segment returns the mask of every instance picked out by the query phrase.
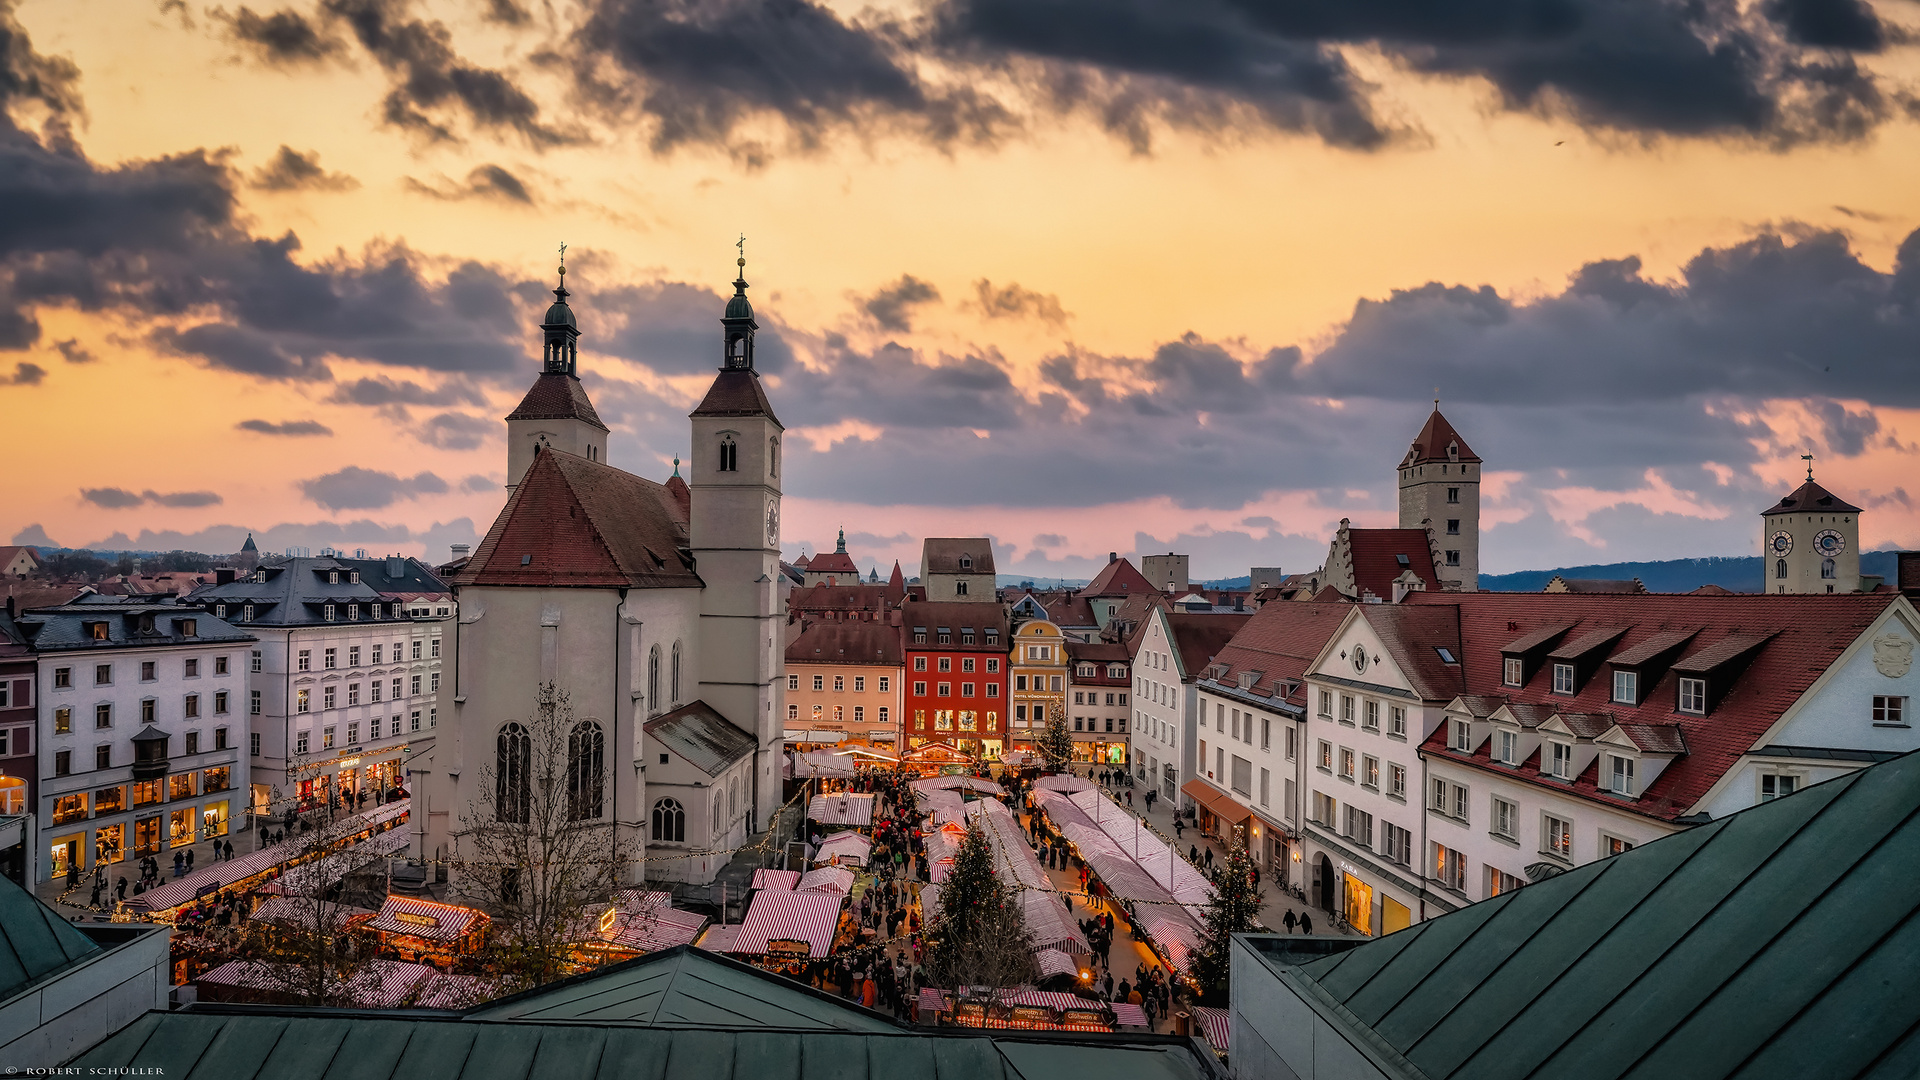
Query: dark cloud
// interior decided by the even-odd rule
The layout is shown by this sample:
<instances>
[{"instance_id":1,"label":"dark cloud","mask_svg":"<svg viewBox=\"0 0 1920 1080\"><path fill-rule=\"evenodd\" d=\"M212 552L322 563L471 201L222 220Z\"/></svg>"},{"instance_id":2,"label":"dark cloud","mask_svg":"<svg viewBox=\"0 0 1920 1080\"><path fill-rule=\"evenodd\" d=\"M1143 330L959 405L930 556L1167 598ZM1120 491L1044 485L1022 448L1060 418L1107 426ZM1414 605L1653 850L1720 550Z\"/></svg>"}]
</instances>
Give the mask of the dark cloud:
<instances>
[{"instance_id":1,"label":"dark cloud","mask_svg":"<svg viewBox=\"0 0 1920 1080\"><path fill-rule=\"evenodd\" d=\"M236 429L274 436L329 436L333 434L332 429L317 421L305 420L274 422L261 419L249 419L236 424Z\"/></svg>"},{"instance_id":2,"label":"dark cloud","mask_svg":"<svg viewBox=\"0 0 1920 1080\"><path fill-rule=\"evenodd\" d=\"M298 482L298 486L310 500L330 511L381 509L403 500L412 499L424 494L444 494L450 489L445 481L430 472L422 472L410 478L390 473L350 466L338 471Z\"/></svg>"},{"instance_id":3,"label":"dark cloud","mask_svg":"<svg viewBox=\"0 0 1920 1080\"><path fill-rule=\"evenodd\" d=\"M44 548L59 548L63 546L57 543L47 534L42 525L36 523L26 527L12 537L11 543L17 545L29 545Z\"/></svg>"},{"instance_id":4,"label":"dark cloud","mask_svg":"<svg viewBox=\"0 0 1920 1080\"><path fill-rule=\"evenodd\" d=\"M802 144L812 143L830 126L895 122L937 142L990 139L1013 123L1005 108L966 89L934 89L919 78L895 27L854 25L811 0L597 0L573 40L579 52L602 63L582 65L583 89L603 110L650 119L654 147L662 151L690 142L733 143L743 122L760 115L778 116Z\"/></svg>"},{"instance_id":5,"label":"dark cloud","mask_svg":"<svg viewBox=\"0 0 1920 1080\"><path fill-rule=\"evenodd\" d=\"M17 102L34 101L59 118L76 116L83 112L78 88L80 73L76 65L64 58L42 56L35 51L28 35L15 16L16 0L0 0L0 105L11 105Z\"/></svg>"},{"instance_id":6,"label":"dark cloud","mask_svg":"<svg viewBox=\"0 0 1920 1080\"><path fill-rule=\"evenodd\" d=\"M286 9L262 15L243 5L230 14L222 8L214 8L209 14L225 27L228 39L268 66L284 67L320 63L342 53L344 43L321 23L293 10Z\"/></svg>"},{"instance_id":7,"label":"dark cloud","mask_svg":"<svg viewBox=\"0 0 1920 1080\"><path fill-rule=\"evenodd\" d=\"M443 177L438 182L430 184L411 178L405 180L408 190L440 200L453 201L474 198L500 200L530 206L536 201L522 181L502 167L491 164L483 164L470 171L464 181L456 181Z\"/></svg>"},{"instance_id":8,"label":"dark cloud","mask_svg":"<svg viewBox=\"0 0 1920 1080\"><path fill-rule=\"evenodd\" d=\"M1348 49L1378 50L1414 73L1488 85L1499 108L1556 117L1596 130L1638 137L1727 138L1775 146L1860 139L1895 113L1896 96L1851 58L1902 38L1862 0L1768 0L1756 6L1713 0L1302 0L933 0L914 18L896 19L870 11L850 22L813 0L594 0L573 44L593 62L577 65L583 96L609 114L644 118L659 151L695 141L726 146L745 161L762 161L767 149L742 133L751 118L777 117L801 147L815 146L828 128L908 130L937 143L997 140L1046 116L1088 116L1142 153L1151 149L1156 128L1173 127L1210 134L1264 130L1302 133L1355 150L1376 150L1408 132L1387 117L1400 112L1347 61Z\"/></svg>"},{"instance_id":9,"label":"dark cloud","mask_svg":"<svg viewBox=\"0 0 1920 1080\"><path fill-rule=\"evenodd\" d=\"M858 306L882 329L899 333L911 332L912 309L916 306L937 301L941 298L936 287L909 274L903 274L901 278L858 302Z\"/></svg>"},{"instance_id":10,"label":"dark cloud","mask_svg":"<svg viewBox=\"0 0 1920 1080\"><path fill-rule=\"evenodd\" d=\"M531 22L532 17L530 12L516 0L485 0L481 15L488 21L503 25L516 27L523 26Z\"/></svg>"},{"instance_id":11,"label":"dark cloud","mask_svg":"<svg viewBox=\"0 0 1920 1080\"><path fill-rule=\"evenodd\" d=\"M0 385L33 386L40 385L47 373L46 369L30 362L17 362L13 373L9 375L0 375Z\"/></svg>"},{"instance_id":12,"label":"dark cloud","mask_svg":"<svg viewBox=\"0 0 1920 1080\"><path fill-rule=\"evenodd\" d=\"M499 421L455 412L443 412L432 417L414 429L415 437L429 445L448 450L470 450L478 447L488 438L500 432Z\"/></svg>"},{"instance_id":13,"label":"dark cloud","mask_svg":"<svg viewBox=\"0 0 1920 1080\"><path fill-rule=\"evenodd\" d=\"M429 561L443 559L450 543L475 543L477 539L472 521L464 517L416 531L403 524L384 524L365 519L338 522L282 523L262 526L214 525L192 532L172 530L143 530L133 537L119 531L86 546L93 550L163 551L184 550L217 553L236 552L251 533L262 552L282 551L294 546L309 549L330 546L348 551L359 545L386 551L397 545L421 544Z\"/></svg>"},{"instance_id":14,"label":"dark cloud","mask_svg":"<svg viewBox=\"0 0 1920 1080\"><path fill-rule=\"evenodd\" d=\"M461 483L459 488L462 492L471 494L498 490L503 485L483 475L476 474L467 476Z\"/></svg>"},{"instance_id":15,"label":"dark cloud","mask_svg":"<svg viewBox=\"0 0 1920 1080\"><path fill-rule=\"evenodd\" d=\"M1010 318L1038 320L1056 329L1062 328L1070 315L1065 311L1056 295L1042 293L1022 287L1018 282L996 287L989 279L981 278L973 283L974 297L962 306L988 319Z\"/></svg>"},{"instance_id":16,"label":"dark cloud","mask_svg":"<svg viewBox=\"0 0 1920 1080\"><path fill-rule=\"evenodd\" d=\"M320 166L318 151L311 151L303 154L283 144L269 162L254 173L249 184L258 190L279 191L311 190L320 191L344 191L360 187L359 181L344 173L330 173Z\"/></svg>"},{"instance_id":17,"label":"dark cloud","mask_svg":"<svg viewBox=\"0 0 1920 1080\"><path fill-rule=\"evenodd\" d=\"M321 11L342 23L363 49L387 72L393 83L383 103L383 119L389 124L437 140L450 140L456 136L443 117L457 112L479 129L515 132L536 148L579 142L581 135L543 123L538 104L504 72L473 65L454 53L450 33L443 23L407 17L408 0L322 0Z\"/></svg>"},{"instance_id":18,"label":"dark cloud","mask_svg":"<svg viewBox=\"0 0 1920 1080\"><path fill-rule=\"evenodd\" d=\"M106 509L123 509L146 505L152 505L173 508L199 508L223 503L222 496L210 491L161 493L148 489L138 493L115 487L80 490L84 501Z\"/></svg>"},{"instance_id":19,"label":"dark cloud","mask_svg":"<svg viewBox=\"0 0 1920 1080\"><path fill-rule=\"evenodd\" d=\"M452 379L436 387L429 387L407 380L396 380L378 375L338 384L328 400L334 403L371 406L414 405L485 404L486 398L476 387Z\"/></svg>"},{"instance_id":20,"label":"dark cloud","mask_svg":"<svg viewBox=\"0 0 1920 1080\"><path fill-rule=\"evenodd\" d=\"M668 281L595 285L589 276L581 282L571 303L580 318L583 348L639 362L666 374L687 374L718 369L721 358L720 318L726 303L724 296L701 286ZM792 364L792 352L769 313L763 312L758 319L764 326L755 339L755 366L761 372L782 373ZM530 304L540 302L545 290L535 285L522 294ZM570 268L570 287L576 277Z\"/></svg>"},{"instance_id":21,"label":"dark cloud","mask_svg":"<svg viewBox=\"0 0 1920 1080\"><path fill-rule=\"evenodd\" d=\"M1892 35L1865 0L1768 0L1762 6L1767 16L1783 27L1791 39L1805 45L1836 48L1862 52L1877 52L1885 48Z\"/></svg>"},{"instance_id":22,"label":"dark cloud","mask_svg":"<svg viewBox=\"0 0 1920 1080\"><path fill-rule=\"evenodd\" d=\"M66 339L52 343L53 348L60 353L66 362L76 364L84 364L94 362L97 358L92 352L79 344L76 339Z\"/></svg>"},{"instance_id":23,"label":"dark cloud","mask_svg":"<svg viewBox=\"0 0 1920 1080\"><path fill-rule=\"evenodd\" d=\"M1031 542L1032 546L1038 548L1050 548L1063 546L1066 542L1066 538L1058 534L1047 533L1036 535Z\"/></svg>"}]
</instances>

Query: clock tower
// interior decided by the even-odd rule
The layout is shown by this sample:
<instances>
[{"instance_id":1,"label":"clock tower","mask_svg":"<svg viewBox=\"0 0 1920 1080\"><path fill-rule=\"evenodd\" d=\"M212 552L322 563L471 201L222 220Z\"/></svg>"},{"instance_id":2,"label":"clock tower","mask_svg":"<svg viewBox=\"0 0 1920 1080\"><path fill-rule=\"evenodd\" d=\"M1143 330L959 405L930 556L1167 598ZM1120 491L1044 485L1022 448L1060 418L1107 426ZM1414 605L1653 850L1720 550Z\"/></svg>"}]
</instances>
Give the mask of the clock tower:
<instances>
[{"instance_id":1,"label":"clock tower","mask_svg":"<svg viewBox=\"0 0 1920 1080\"><path fill-rule=\"evenodd\" d=\"M1860 509L1836 497L1814 480L1810 454L1806 456L1808 477L1797 490L1762 512L1762 546L1766 591L1783 594L1857 593L1861 587L1859 537Z\"/></svg>"},{"instance_id":2,"label":"clock tower","mask_svg":"<svg viewBox=\"0 0 1920 1080\"><path fill-rule=\"evenodd\" d=\"M755 767L756 821L764 823L782 799L777 753L784 728L784 658L779 625L781 458L782 426L775 415L754 366L754 335L758 328L746 291L743 255L723 317L723 352L719 373L692 416L689 539L704 586L701 604L700 697L738 725L756 734L759 750Z\"/></svg>"}]
</instances>

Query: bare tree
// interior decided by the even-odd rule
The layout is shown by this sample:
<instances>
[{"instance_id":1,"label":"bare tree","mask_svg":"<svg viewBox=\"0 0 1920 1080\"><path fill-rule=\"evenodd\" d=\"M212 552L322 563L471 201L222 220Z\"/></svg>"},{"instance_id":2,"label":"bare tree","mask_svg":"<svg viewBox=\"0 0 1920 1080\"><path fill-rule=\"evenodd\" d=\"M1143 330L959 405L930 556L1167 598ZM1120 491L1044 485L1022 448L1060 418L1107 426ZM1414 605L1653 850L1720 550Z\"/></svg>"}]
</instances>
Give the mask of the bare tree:
<instances>
[{"instance_id":1,"label":"bare tree","mask_svg":"<svg viewBox=\"0 0 1920 1080\"><path fill-rule=\"evenodd\" d=\"M373 858L344 843L356 829L354 823L327 819L316 827L298 817L292 799L274 788L269 808L285 808L290 826L278 847L287 870L275 881L279 892L243 924L236 948L237 958L252 961L242 980L242 986L274 1000L318 1006L351 1006L367 1002L380 983L378 971L368 963L378 955L378 942L350 928L364 910L346 901L344 884L354 868ZM296 778L316 772L321 766L298 754L288 761L288 777Z\"/></svg>"},{"instance_id":2,"label":"bare tree","mask_svg":"<svg viewBox=\"0 0 1920 1080\"><path fill-rule=\"evenodd\" d=\"M570 973L580 944L591 934L587 908L627 883L644 850L641 843L618 828L611 803L605 730L597 720L576 718L568 693L550 683L541 686L535 711L527 720L504 723L496 737L492 762L479 769L479 800L462 813L452 864L457 874L456 891L493 914L495 937L486 959L503 981L502 992L550 983Z\"/></svg>"}]
</instances>

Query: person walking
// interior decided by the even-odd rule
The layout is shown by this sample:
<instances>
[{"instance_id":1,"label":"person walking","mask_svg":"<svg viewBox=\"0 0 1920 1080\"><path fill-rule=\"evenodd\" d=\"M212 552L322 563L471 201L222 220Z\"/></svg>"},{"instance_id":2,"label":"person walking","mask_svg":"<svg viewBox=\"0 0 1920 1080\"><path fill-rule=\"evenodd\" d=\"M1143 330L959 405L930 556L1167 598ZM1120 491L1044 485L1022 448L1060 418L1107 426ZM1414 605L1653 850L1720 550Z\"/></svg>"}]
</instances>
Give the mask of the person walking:
<instances>
[{"instance_id":1,"label":"person walking","mask_svg":"<svg viewBox=\"0 0 1920 1080\"><path fill-rule=\"evenodd\" d=\"M1310 913L1302 913L1299 923L1301 933L1310 935L1313 931Z\"/></svg>"},{"instance_id":2,"label":"person walking","mask_svg":"<svg viewBox=\"0 0 1920 1080\"><path fill-rule=\"evenodd\" d=\"M1210 870L1213 866L1214 860L1214 855L1213 848L1210 846L1205 852L1204 858L1206 867Z\"/></svg>"},{"instance_id":3,"label":"person walking","mask_svg":"<svg viewBox=\"0 0 1920 1080\"><path fill-rule=\"evenodd\" d=\"M174 877L178 878L184 876L185 870L185 854L177 851L174 856Z\"/></svg>"},{"instance_id":4,"label":"person walking","mask_svg":"<svg viewBox=\"0 0 1920 1080\"><path fill-rule=\"evenodd\" d=\"M1133 793L1131 789L1129 789L1125 792L1126 802L1129 809L1133 809Z\"/></svg>"},{"instance_id":5,"label":"person walking","mask_svg":"<svg viewBox=\"0 0 1920 1080\"><path fill-rule=\"evenodd\" d=\"M1293 910L1290 907L1286 912L1282 921L1285 927L1287 933L1292 934L1295 930L1298 920Z\"/></svg>"},{"instance_id":6,"label":"person walking","mask_svg":"<svg viewBox=\"0 0 1920 1080\"><path fill-rule=\"evenodd\" d=\"M1173 822L1173 826L1176 834L1176 840L1181 839L1182 837L1183 824L1181 818L1176 814Z\"/></svg>"},{"instance_id":7,"label":"person walking","mask_svg":"<svg viewBox=\"0 0 1920 1080\"><path fill-rule=\"evenodd\" d=\"M125 876L119 876L116 885L116 898L121 901L125 901L127 890L127 880Z\"/></svg>"}]
</instances>

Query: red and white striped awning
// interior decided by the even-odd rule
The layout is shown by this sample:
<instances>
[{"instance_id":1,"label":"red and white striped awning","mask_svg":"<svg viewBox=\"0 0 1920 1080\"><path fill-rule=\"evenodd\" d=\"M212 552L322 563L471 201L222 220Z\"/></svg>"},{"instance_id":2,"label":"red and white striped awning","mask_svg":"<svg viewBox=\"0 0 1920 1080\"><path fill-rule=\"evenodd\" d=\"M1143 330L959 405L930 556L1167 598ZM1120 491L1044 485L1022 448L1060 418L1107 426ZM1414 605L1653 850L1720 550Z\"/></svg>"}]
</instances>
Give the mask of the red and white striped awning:
<instances>
[{"instance_id":1,"label":"red and white striped awning","mask_svg":"<svg viewBox=\"0 0 1920 1080\"><path fill-rule=\"evenodd\" d=\"M840 896L849 895L855 882L854 872L838 867L822 867L812 871L801 877L795 887L795 891L819 891L835 893Z\"/></svg>"},{"instance_id":2,"label":"red and white striped awning","mask_svg":"<svg viewBox=\"0 0 1920 1080\"><path fill-rule=\"evenodd\" d=\"M1229 1051L1230 1021L1230 1010L1208 1007L1195 1006L1191 1008L1195 1019L1199 1021L1201 1032L1209 1045L1219 1052L1224 1053Z\"/></svg>"},{"instance_id":3,"label":"red and white striped awning","mask_svg":"<svg viewBox=\"0 0 1920 1080\"><path fill-rule=\"evenodd\" d=\"M793 890L803 875L800 872L767 868L760 868L755 870L751 885L752 889L769 889L787 891Z\"/></svg>"},{"instance_id":4,"label":"red and white striped awning","mask_svg":"<svg viewBox=\"0 0 1920 1080\"><path fill-rule=\"evenodd\" d=\"M376 916L365 924L369 928L392 934L409 936L431 941L455 941L490 921L485 914L475 909L398 896L389 895Z\"/></svg>"},{"instance_id":5,"label":"red and white striped awning","mask_svg":"<svg viewBox=\"0 0 1920 1080\"><path fill-rule=\"evenodd\" d=\"M826 825L848 825L858 827L870 827L873 819L874 794L866 793L852 793L843 792L814 797L809 803L808 818Z\"/></svg>"},{"instance_id":6,"label":"red and white striped awning","mask_svg":"<svg viewBox=\"0 0 1920 1080\"><path fill-rule=\"evenodd\" d=\"M1077 978L1079 971L1078 965L1070 955L1058 949L1043 948L1036 951L1035 957L1043 977L1068 976Z\"/></svg>"},{"instance_id":7,"label":"red and white striped awning","mask_svg":"<svg viewBox=\"0 0 1920 1080\"><path fill-rule=\"evenodd\" d=\"M828 862L837 858L844 862L851 862L864 866L869 859L874 845L871 839L860 833L849 830L832 834L820 843L816 856L817 861Z\"/></svg>"},{"instance_id":8,"label":"red and white striped awning","mask_svg":"<svg viewBox=\"0 0 1920 1080\"><path fill-rule=\"evenodd\" d=\"M803 891L763 891L755 893L731 951L745 955L767 954L769 941L785 940L807 942L810 957L820 958L830 954L838 928L844 895L837 892Z\"/></svg>"},{"instance_id":9,"label":"red and white striped awning","mask_svg":"<svg viewBox=\"0 0 1920 1080\"><path fill-rule=\"evenodd\" d=\"M1146 1028L1151 1027L1142 1006L1126 1002L1114 1002L1109 1005L1115 1017L1116 1026Z\"/></svg>"}]
</instances>

